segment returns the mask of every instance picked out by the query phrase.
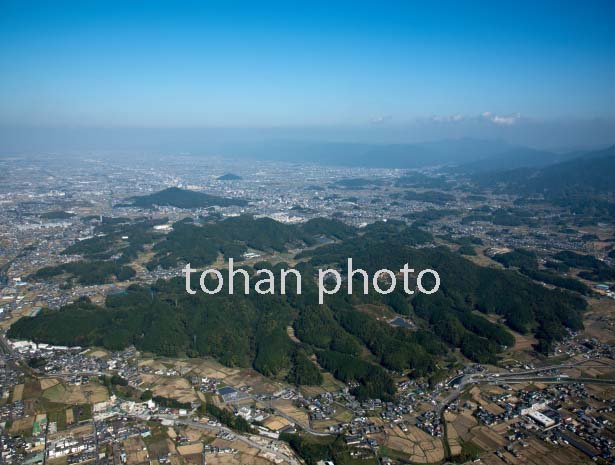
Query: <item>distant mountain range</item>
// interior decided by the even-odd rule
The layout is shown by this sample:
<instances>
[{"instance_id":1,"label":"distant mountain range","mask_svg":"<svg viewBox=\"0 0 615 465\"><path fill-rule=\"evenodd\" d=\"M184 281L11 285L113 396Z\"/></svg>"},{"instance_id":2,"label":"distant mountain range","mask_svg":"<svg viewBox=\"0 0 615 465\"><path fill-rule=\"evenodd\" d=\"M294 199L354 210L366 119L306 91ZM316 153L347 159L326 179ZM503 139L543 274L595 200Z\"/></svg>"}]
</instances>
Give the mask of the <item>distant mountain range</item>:
<instances>
[{"instance_id":1,"label":"distant mountain range","mask_svg":"<svg viewBox=\"0 0 615 465\"><path fill-rule=\"evenodd\" d=\"M527 167L540 167L561 162L579 155L579 153L558 153L513 145L501 140L486 140L463 138L408 144L379 144L279 141L271 141L239 150L238 155L272 160L309 162L328 165L410 169L441 165L451 165L471 173Z\"/></svg>"},{"instance_id":2,"label":"distant mountain range","mask_svg":"<svg viewBox=\"0 0 615 465\"><path fill-rule=\"evenodd\" d=\"M118 206L129 206L146 208L150 208L154 206L170 206L187 209L194 208L204 208L212 206L242 206L247 205L246 201L242 199L227 198L203 193L195 191L181 189L176 187L171 187L158 192L142 196L137 196L127 199L129 203Z\"/></svg>"},{"instance_id":3,"label":"distant mountain range","mask_svg":"<svg viewBox=\"0 0 615 465\"><path fill-rule=\"evenodd\" d=\"M571 153L561 154L524 147L513 147L501 153L475 161L462 164L461 168L466 171L474 173L507 170L529 167L542 167L558 163L573 158L579 154Z\"/></svg>"},{"instance_id":4,"label":"distant mountain range","mask_svg":"<svg viewBox=\"0 0 615 465\"><path fill-rule=\"evenodd\" d=\"M379 144L324 142L271 141L255 146L251 146L239 151L239 155L285 161L298 161L341 166L355 166L379 168L412 168L448 164L460 164L473 161L496 154L502 153L512 147L503 141L493 141L469 139L460 139L411 144Z\"/></svg>"},{"instance_id":5,"label":"distant mountain range","mask_svg":"<svg viewBox=\"0 0 615 465\"><path fill-rule=\"evenodd\" d=\"M602 197L612 196L615 191L615 145L604 150L592 151L562 162L540 167L529 167L478 174L475 178L480 184L487 186L501 186L510 191L523 194L543 194L549 198L560 197L564 195L578 197L582 195L588 195Z\"/></svg>"}]
</instances>

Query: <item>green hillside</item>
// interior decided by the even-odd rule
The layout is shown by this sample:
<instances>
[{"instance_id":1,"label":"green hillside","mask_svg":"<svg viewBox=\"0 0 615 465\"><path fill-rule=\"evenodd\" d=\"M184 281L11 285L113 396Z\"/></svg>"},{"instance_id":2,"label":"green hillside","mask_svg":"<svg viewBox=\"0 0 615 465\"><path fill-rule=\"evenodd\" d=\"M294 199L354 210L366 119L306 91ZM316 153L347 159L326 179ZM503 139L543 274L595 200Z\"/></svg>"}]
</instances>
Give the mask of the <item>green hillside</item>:
<instances>
[{"instance_id":1,"label":"green hillside","mask_svg":"<svg viewBox=\"0 0 615 465\"><path fill-rule=\"evenodd\" d=\"M128 199L130 206L146 208L150 208L154 206L170 206L187 209L198 208L204 208L214 206L240 206L247 205L247 201L240 199L226 198L194 191L172 187L152 194L132 197Z\"/></svg>"},{"instance_id":2,"label":"green hillside","mask_svg":"<svg viewBox=\"0 0 615 465\"><path fill-rule=\"evenodd\" d=\"M216 295L186 294L184 278L161 280L149 287L132 285L125 294L109 295L103 308L82 300L56 311L45 310L35 317L21 319L10 328L8 336L65 345L98 346L118 350L133 343L138 349L166 356L212 356L228 366L251 366L265 375L286 378L292 382L308 384L320 382L319 368L308 359L309 354L317 355L320 366L343 381L357 381L355 393L361 397L388 398L395 392L390 371L407 373L411 377L429 376L437 371L437 362L455 348L472 361L495 362L500 351L515 342L506 326L520 332L535 334L539 340L538 350L548 351L552 342L563 337L568 329L581 329L581 314L587 304L578 294L547 289L516 272L483 268L444 248L417 248L412 244L423 243L431 236L398 221L369 225L361 235L348 236L341 241L305 251L297 257L304 261L296 265L303 277L303 293L298 295L290 279L286 295L229 294L226 288ZM356 293L350 297L344 290L327 298L324 305L318 305L316 282L317 267L344 265L347 257L353 257L355 265L371 273L380 268L398 269L408 262L414 269L431 268L439 271L442 283L437 294L408 297L400 288L388 295ZM419 328L414 331L389 325L360 310L366 303L380 306L413 319ZM288 226L239 217L235 223L222 222L224 233L245 239L241 232L250 221L252 230L278 233ZM490 322L481 313L499 314L505 325ZM293 326L300 345L289 339L287 326ZM198 290L198 277L195 273L192 287ZM279 280L278 264L273 270ZM325 227L329 220L320 220Z\"/></svg>"}]
</instances>

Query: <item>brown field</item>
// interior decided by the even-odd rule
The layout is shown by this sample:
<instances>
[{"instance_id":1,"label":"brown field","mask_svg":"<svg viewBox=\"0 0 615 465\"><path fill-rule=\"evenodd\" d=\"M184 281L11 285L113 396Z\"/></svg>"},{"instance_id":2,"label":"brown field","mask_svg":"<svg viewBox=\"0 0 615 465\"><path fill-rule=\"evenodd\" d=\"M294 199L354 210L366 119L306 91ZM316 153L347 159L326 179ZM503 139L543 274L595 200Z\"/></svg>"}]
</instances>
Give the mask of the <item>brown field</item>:
<instances>
[{"instance_id":1,"label":"brown field","mask_svg":"<svg viewBox=\"0 0 615 465\"><path fill-rule=\"evenodd\" d=\"M505 445L506 445L507 441L500 435L491 429L487 427L480 426L473 429L472 432L472 442L484 450L494 450Z\"/></svg>"},{"instance_id":2,"label":"brown field","mask_svg":"<svg viewBox=\"0 0 615 465\"><path fill-rule=\"evenodd\" d=\"M17 384L19 385L15 385L13 390L12 397L12 402L22 401L24 389L24 384Z\"/></svg>"},{"instance_id":3,"label":"brown field","mask_svg":"<svg viewBox=\"0 0 615 465\"><path fill-rule=\"evenodd\" d=\"M223 448L228 447L233 448L237 450L243 454L254 456L258 455L259 449L252 447L245 443L241 441L237 440L229 441L224 439L216 438L211 444L218 447Z\"/></svg>"},{"instance_id":4,"label":"brown field","mask_svg":"<svg viewBox=\"0 0 615 465\"><path fill-rule=\"evenodd\" d=\"M488 401L483 401L482 406L482 407L490 413L494 415L498 415L504 412L504 409L498 405L492 402Z\"/></svg>"},{"instance_id":5,"label":"brown field","mask_svg":"<svg viewBox=\"0 0 615 465\"><path fill-rule=\"evenodd\" d=\"M27 399L36 399L40 396L41 392L41 386L39 380L32 378L28 378L25 382L22 396L24 401Z\"/></svg>"},{"instance_id":6,"label":"brown field","mask_svg":"<svg viewBox=\"0 0 615 465\"><path fill-rule=\"evenodd\" d=\"M279 410L284 414L304 424L308 424L309 420L308 413L304 410L297 407L289 400L276 400L272 402L273 407Z\"/></svg>"},{"instance_id":7,"label":"brown field","mask_svg":"<svg viewBox=\"0 0 615 465\"><path fill-rule=\"evenodd\" d=\"M108 400L108 392L106 388L100 384L92 382L87 384L78 386L72 385L57 384L43 392L43 397L52 402L72 405L102 402Z\"/></svg>"},{"instance_id":8,"label":"brown field","mask_svg":"<svg viewBox=\"0 0 615 465\"><path fill-rule=\"evenodd\" d=\"M66 465L67 463L68 456L65 456L57 458L47 461L47 463L49 465Z\"/></svg>"},{"instance_id":9,"label":"brown field","mask_svg":"<svg viewBox=\"0 0 615 465\"><path fill-rule=\"evenodd\" d=\"M447 440L450 451L453 456L461 454L461 446L459 440L459 435L453 425L455 419L458 416L450 412L445 412L446 427L447 436Z\"/></svg>"},{"instance_id":10,"label":"brown field","mask_svg":"<svg viewBox=\"0 0 615 465\"><path fill-rule=\"evenodd\" d=\"M184 455L200 454L203 450L203 443L201 442L196 442L198 443L189 444L185 445L177 446L177 451L180 455Z\"/></svg>"},{"instance_id":11,"label":"brown field","mask_svg":"<svg viewBox=\"0 0 615 465\"><path fill-rule=\"evenodd\" d=\"M223 381L228 377L236 375L242 371L236 368L232 368L226 367L212 359L201 359L197 365L193 367L192 373L205 377L211 377L223 380Z\"/></svg>"},{"instance_id":12,"label":"brown field","mask_svg":"<svg viewBox=\"0 0 615 465\"><path fill-rule=\"evenodd\" d=\"M514 465L520 464L535 465L566 465L589 464L594 463L575 449L569 446L561 447L555 447L533 438L528 439L528 447L515 447L521 457L517 458L508 452L504 452L504 457L507 463ZM493 465L505 463L492 452L481 455L481 461L486 464Z\"/></svg>"},{"instance_id":13,"label":"brown field","mask_svg":"<svg viewBox=\"0 0 615 465\"><path fill-rule=\"evenodd\" d=\"M108 356L108 353L104 350L100 349L96 349L89 352L86 354L88 356L96 358L104 358Z\"/></svg>"},{"instance_id":14,"label":"brown field","mask_svg":"<svg viewBox=\"0 0 615 465\"><path fill-rule=\"evenodd\" d=\"M34 416L29 416L14 420L11 426L10 431L12 433L17 433L23 431L27 431L31 432L32 428L34 424L35 418Z\"/></svg>"},{"instance_id":15,"label":"brown field","mask_svg":"<svg viewBox=\"0 0 615 465\"><path fill-rule=\"evenodd\" d=\"M439 462L444 459L444 448L441 440L431 436L423 431L413 426L409 426L406 434L397 427L392 429L387 427L385 444L389 448L401 452L408 455L411 462L416 463L430 463Z\"/></svg>"},{"instance_id":16,"label":"brown field","mask_svg":"<svg viewBox=\"0 0 615 465\"><path fill-rule=\"evenodd\" d=\"M584 321L585 329L584 333L590 337L595 337L605 343L615 344L615 300L607 298L589 299L589 308L584 316Z\"/></svg>"},{"instance_id":17,"label":"brown field","mask_svg":"<svg viewBox=\"0 0 615 465\"><path fill-rule=\"evenodd\" d=\"M146 462L148 459L148 454L144 441L139 437L131 437L124 441L123 445L126 451L127 458L126 463L128 465L135 465L142 462Z\"/></svg>"},{"instance_id":18,"label":"brown field","mask_svg":"<svg viewBox=\"0 0 615 465\"><path fill-rule=\"evenodd\" d=\"M219 454L221 455L213 454L206 454L207 465L271 465L272 462L260 457L256 456L251 456L243 454Z\"/></svg>"},{"instance_id":19,"label":"brown field","mask_svg":"<svg viewBox=\"0 0 615 465\"><path fill-rule=\"evenodd\" d=\"M273 431L278 431L291 423L288 420L282 417L273 415L263 420L263 425L267 428Z\"/></svg>"},{"instance_id":20,"label":"brown field","mask_svg":"<svg viewBox=\"0 0 615 465\"><path fill-rule=\"evenodd\" d=\"M477 423L476 419L472 416L472 412L468 410L464 410L461 414L457 415L453 422L451 423L451 427L454 428L458 436L465 441L471 439L471 432L472 428L476 427Z\"/></svg>"},{"instance_id":21,"label":"brown field","mask_svg":"<svg viewBox=\"0 0 615 465\"><path fill-rule=\"evenodd\" d=\"M509 329L509 330L513 335L515 339L515 344L512 350L513 354L518 352L523 351L533 350L532 346L538 342L534 336L530 334L524 335L520 333L515 332Z\"/></svg>"},{"instance_id":22,"label":"brown field","mask_svg":"<svg viewBox=\"0 0 615 465\"><path fill-rule=\"evenodd\" d=\"M169 463L172 465L185 465L185 462L181 456L177 455L170 455L169 458Z\"/></svg>"},{"instance_id":23,"label":"brown field","mask_svg":"<svg viewBox=\"0 0 615 465\"><path fill-rule=\"evenodd\" d=\"M41 388L43 391L52 387L56 385L60 382L58 379L54 378L41 378L40 381Z\"/></svg>"},{"instance_id":24,"label":"brown field","mask_svg":"<svg viewBox=\"0 0 615 465\"><path fill-rule=\"evenodd\" d=\"M174 399L180 402L191 402L197 400L194 390L190 384L189 381L183 378L160 377L154 384L152 390L155 396L161 396Z\"/></svg>"},{"instance_id":25,"label":"brown field","mask_svg":"<svg viewBox=\"0 0 615 465\"><path fill-rule=\"evenodd\" d=\"M66 421L67 425L70 425L74 423L74 413L72 408L68 408L65 413L66 417Z\"/></svg>"}]
</instances>

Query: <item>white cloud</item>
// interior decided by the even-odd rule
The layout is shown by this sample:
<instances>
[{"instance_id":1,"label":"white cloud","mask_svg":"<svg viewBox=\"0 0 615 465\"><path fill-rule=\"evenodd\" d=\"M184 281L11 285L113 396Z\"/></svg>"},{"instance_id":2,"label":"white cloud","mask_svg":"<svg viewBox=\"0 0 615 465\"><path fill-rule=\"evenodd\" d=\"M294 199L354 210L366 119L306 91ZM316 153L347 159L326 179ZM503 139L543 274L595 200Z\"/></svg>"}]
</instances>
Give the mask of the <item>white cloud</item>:
<instances>
[{"instance_id":1,"label":"white cloud","mask_svg":"<svg viewBox=\"0 0 615 465\"><path fill-rule=\"evenodd\" d=\"M481 115L483 119L485 119L493 123L498 125L509 126L513 125L521 119L521 115L518 113L507 115L496 115L490 112L485 112Z\"/></svg>"},{"instance_id":2,"label":"white cloud","mask_svg":"<svg viewBox=\"0 0 615 465\"><path fill-rule=\"evenodd\" d=\"M436 115L431 117L431 120L435 122L457 122L465 120L467 118L465 115L459 114L455 114L451 115Z\"/></svg>"},{"instance_id":3,"label":"white cloud","mask_svg":"<svg viewBox=\"0 0 615 465\"><path fill-rule=\"evenodd\" d=\"M371 120L371 124L383 124L388 122L393 119L391 115L381 115L383 116L376 117Z\"/></svg>"}]
</instances>

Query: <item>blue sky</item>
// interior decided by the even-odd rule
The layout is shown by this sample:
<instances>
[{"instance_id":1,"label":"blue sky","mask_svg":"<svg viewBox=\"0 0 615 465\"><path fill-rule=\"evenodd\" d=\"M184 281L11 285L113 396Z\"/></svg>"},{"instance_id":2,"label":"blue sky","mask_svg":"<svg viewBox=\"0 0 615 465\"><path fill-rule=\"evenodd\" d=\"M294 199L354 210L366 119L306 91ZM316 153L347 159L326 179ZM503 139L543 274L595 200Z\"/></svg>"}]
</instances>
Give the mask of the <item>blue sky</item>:
<instances>
[{"instance_id":1,"label":"blue sky","mask_svg":"<svg viewBox=\"0 0 615 465\"><path fill-rule=\"evenodd\" d=\"M378 125L484 123L502 127L528 121L611 119L615 118L615 2L611 1L401 2L326 2L154 1L2 1L0 8L0 126L165 127L310 127Z\"/></svg>"}]
</instances>

